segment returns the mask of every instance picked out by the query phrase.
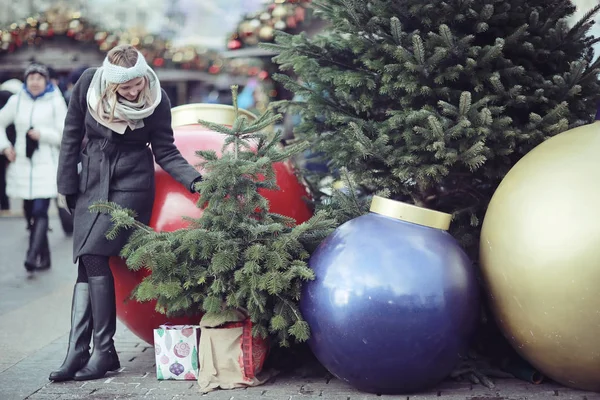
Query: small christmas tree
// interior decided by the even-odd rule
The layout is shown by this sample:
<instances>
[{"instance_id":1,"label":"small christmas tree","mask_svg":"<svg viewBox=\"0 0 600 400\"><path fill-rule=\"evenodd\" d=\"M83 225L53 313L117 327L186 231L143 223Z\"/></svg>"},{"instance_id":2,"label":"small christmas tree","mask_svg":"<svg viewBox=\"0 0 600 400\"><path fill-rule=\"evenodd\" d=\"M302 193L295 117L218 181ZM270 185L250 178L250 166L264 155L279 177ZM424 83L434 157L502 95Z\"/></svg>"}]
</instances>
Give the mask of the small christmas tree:
<instances>
[{"instance_id":1,"label":"small christmas tree","mask_svg":"<svg viewBox=\"0 0 600 400\"><path fill-rule=\"evenodd\" d=\"M332 173L345 166L366 195L378 192L395 199L454 214L451 231L476 260L479 227L490 199L501 179L519 159L542 141L563 131L592 121L600 95L598 76L600 62L593 62L593 46L598 40L587 34L593 23L591 17L600 7L596 6L571 28L566 21L576 10L571 1L485 0L314 0L316 15L330 23L330 27L320 35L310 39L303 35L276 34L276 43L262 46L280 53L274 58L282 70L293 70L299 81L282 74L275 77L303 100L291 104L301 111L302 121L295 131L296 136L309 141L315 153L322 153Z\"/></svg>"},{"instance_id":2,"label":"small christmas tree","mask_svg":"<svg viewBox=\"0 0 600 400\"><path fill-rule=\"evenodd\" d=\"M258 193L259 189L278 190L273 163L285 160L293 154L306 148L306 143L298 143L283 150L279 146L279 134L268 136L260 131L282 118L269 110L255 121L249 121L243 116L238 117L236 86L232 89L236 119L231 127L200 120L200 124L227 136L221 157L211 150L196 152L202 158L203 180L196 186L201 198L197 205L203 209L202 217L190 220L190 227L172 232L157 232L135 220L135 214L112 203L97 203L92 210L111 214L115 226L106 234L109 239L123 229L134 229L132 236L122 252L130 269L148 268L153 273L142 281L132 294L139 301L157 300L157 309L168 314L203 311L207 314L221 314L240 309L245 310L254 324L253 334L266 337L270 331L282 346L288 346L291 338L302 342L309 338L309 328L298 308L303 282L314 279L314 273L306 264L312 249L333 230L335 221L326 217L324 212L318 213L308 221L299 225L291 218L269 212L269 201Z\"/></svg>"}]
</instances>

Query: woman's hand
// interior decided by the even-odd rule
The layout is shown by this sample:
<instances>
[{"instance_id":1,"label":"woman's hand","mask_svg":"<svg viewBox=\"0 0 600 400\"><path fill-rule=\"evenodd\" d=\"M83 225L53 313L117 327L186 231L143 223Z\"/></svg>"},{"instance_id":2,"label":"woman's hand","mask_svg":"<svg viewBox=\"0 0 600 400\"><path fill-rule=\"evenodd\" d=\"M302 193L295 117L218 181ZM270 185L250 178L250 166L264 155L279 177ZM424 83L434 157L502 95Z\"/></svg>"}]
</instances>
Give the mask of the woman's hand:
<instances>
[{"instance_id":1,"label":"woman's hand","mask_svg":"<svg viewBox=\"0 0 600 400\"><path fill-rule=\"evenodd\" d=\"M59 193L58 196L58 206L67 210L70 215L72 215L74 211L76 205L77 199L77 195L64 195Z\"/></svg>"},{"instance_id":2,"label":"woman's hand","mask_svg":"<svg viewBox=\"0 0 600 400\"><path fill-rule=\"evenodd\" d=\"M40 133L38 130L34 129L30 129L27 133L27 134L32 140L39 141L40 137Z\"/></svg>"},{"instance_id":3,"label":"woman's hand","mask_svg":"<svg viewBox=\"0 0 600 400\"><path fill-rule=\"evenodd\" d=\"M16 153L13 147L12 146L3 150L2 154L7 158L9 162L14 162L16 158Z\"/></svg>"},{"instance_id":4,"label":"woman's hand","mask_svg":"<svg viewBox=\"0 0 600 400\"><path fill-rule=\"evenodd\" d=\"M203 180L202 176L200 176L195 179L194 179L190 185L190 192L195 193L199 193L200 189L201 188L197 185Z\"/></svg>"}]
</instances>

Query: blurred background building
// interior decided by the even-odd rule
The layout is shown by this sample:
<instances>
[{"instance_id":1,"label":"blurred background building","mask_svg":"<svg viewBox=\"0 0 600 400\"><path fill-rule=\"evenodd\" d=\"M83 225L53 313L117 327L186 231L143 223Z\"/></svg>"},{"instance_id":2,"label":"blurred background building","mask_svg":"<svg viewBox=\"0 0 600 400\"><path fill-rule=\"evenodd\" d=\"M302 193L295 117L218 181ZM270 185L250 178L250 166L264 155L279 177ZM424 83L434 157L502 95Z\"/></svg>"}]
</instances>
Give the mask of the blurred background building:
<instances>
[{"instance_id":1,"label":"blurred background building","mask_svg":"<svg viewBox=\"0 0 600 400\"><path fill-rule=\"evenodd\" d=\"M255 11L261 7L263 0L116 0L23 0L19 1L9 0L0 0L0 28L12 23L46 11L51 7L61 4L78 11L88 19L110 31L130 29L138 29L153 34L160 34L180 45L191 44L217 49L225 48L227 33L234 29L242 14Z\"/></svg>"},{"instance_id":2,"label":"blurred background building","mask_svg":"<svg viewBox=\"0 0 600 400\"><path fill-rule=\"evenodd\" d=\"M239 85L245 107L260 112L272 101L289 97L290 93L270 78L278 70L271 60L273 54L260 48L259 42L272 42L276 29L294 34L305 30L310 36L321 28L311 22L310 0L25 0L18 2L11 0L0 0L0 82L13 78L20 78L28 64L34 61L46 64L55 71L55 77L63 93L68 91L84 68L101 64L107 51L119 44L128 43L137 47L158 75L174 106L198 102L231 104L230 85Z\"/></svg>"}]
</instances>

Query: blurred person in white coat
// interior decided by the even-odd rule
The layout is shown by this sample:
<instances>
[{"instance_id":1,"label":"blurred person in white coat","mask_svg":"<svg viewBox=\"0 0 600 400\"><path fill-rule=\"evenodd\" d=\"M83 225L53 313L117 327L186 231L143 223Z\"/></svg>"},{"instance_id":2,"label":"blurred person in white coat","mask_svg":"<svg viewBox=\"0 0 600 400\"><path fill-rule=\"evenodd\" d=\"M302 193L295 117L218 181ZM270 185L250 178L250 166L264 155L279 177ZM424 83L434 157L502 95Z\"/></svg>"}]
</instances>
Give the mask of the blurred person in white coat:
<instances>
[{"instance_id":1,"label":"blurred person in white coat","mask_svg":"<svg viewBox=\"0 0 600 400\"><path fill-rule=\"evenodd\" d=\"M4 155L0 154L0 216L5 214L10 215L10 201L6 193L6 170L8 165L8 161ZM11 79L0 84L0 110L6 104L11 96L21 90L23 83L20 81L15 79ZM16 133L15 135L14 126L10 125L6 130L8 139L14 144Z\"/></svg>"},{"instance_id":2,"label":"blurred person in white coat","mask_svg":"<svg viewBox=\"0 0 600 400\"><path fill-rule=\"evenodd\" d=\"M0 111L0 151L9 161L6 178L7 184L6 190L9 197L31 200L31 214L32 222L29 245L24 264L26 269L31 272L37 269L48 269L51 264L48 240L48 210L51 199L57 197L56 177L58 164L58 157L67 108L61 93L50 81L47 67L41 64L33 63L25 70L23 87L9 99L7 103ZM14 147L6 136L6 126L13 124L17 133Z\"/></svg>"}]
</instances>

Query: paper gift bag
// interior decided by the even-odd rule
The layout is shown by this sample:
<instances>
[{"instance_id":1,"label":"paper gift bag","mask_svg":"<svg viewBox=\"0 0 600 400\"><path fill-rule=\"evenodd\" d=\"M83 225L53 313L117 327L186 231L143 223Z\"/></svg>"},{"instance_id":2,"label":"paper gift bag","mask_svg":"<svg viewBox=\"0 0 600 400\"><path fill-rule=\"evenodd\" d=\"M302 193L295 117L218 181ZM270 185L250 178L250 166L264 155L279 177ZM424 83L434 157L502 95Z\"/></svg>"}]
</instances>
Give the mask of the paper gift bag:
<instances>
[{"instance_id":1,"label":"paper gift bag","mask_svg":"<svg viewBox=\"0 0 600 400\"><path fill-rule=\"evenodd\" d=\"M201 391L206 392L219 388L228 389L250 386L257 386L267 381L275 372L263 372L262 368L268 352L268 342L261 338L252 338L252 321L239 311L235 318L226 319L212 317L205 315L200 322L201 332L199 347L199 358L200 370L198 380Z\"/></svg>"},{"instance_id":2,"label":"paper gift bag","mask_svg":"<svg viewBox=\"0 0 600 400\"><path fill-rule=\"evenodd\" d=\"M196 325L161 325L158 329L154 329L154 343L156 362L156 371L158 380L196 380L198 377L198 345L200 337L200 326Z\"/></svg>"}]
</instances>

